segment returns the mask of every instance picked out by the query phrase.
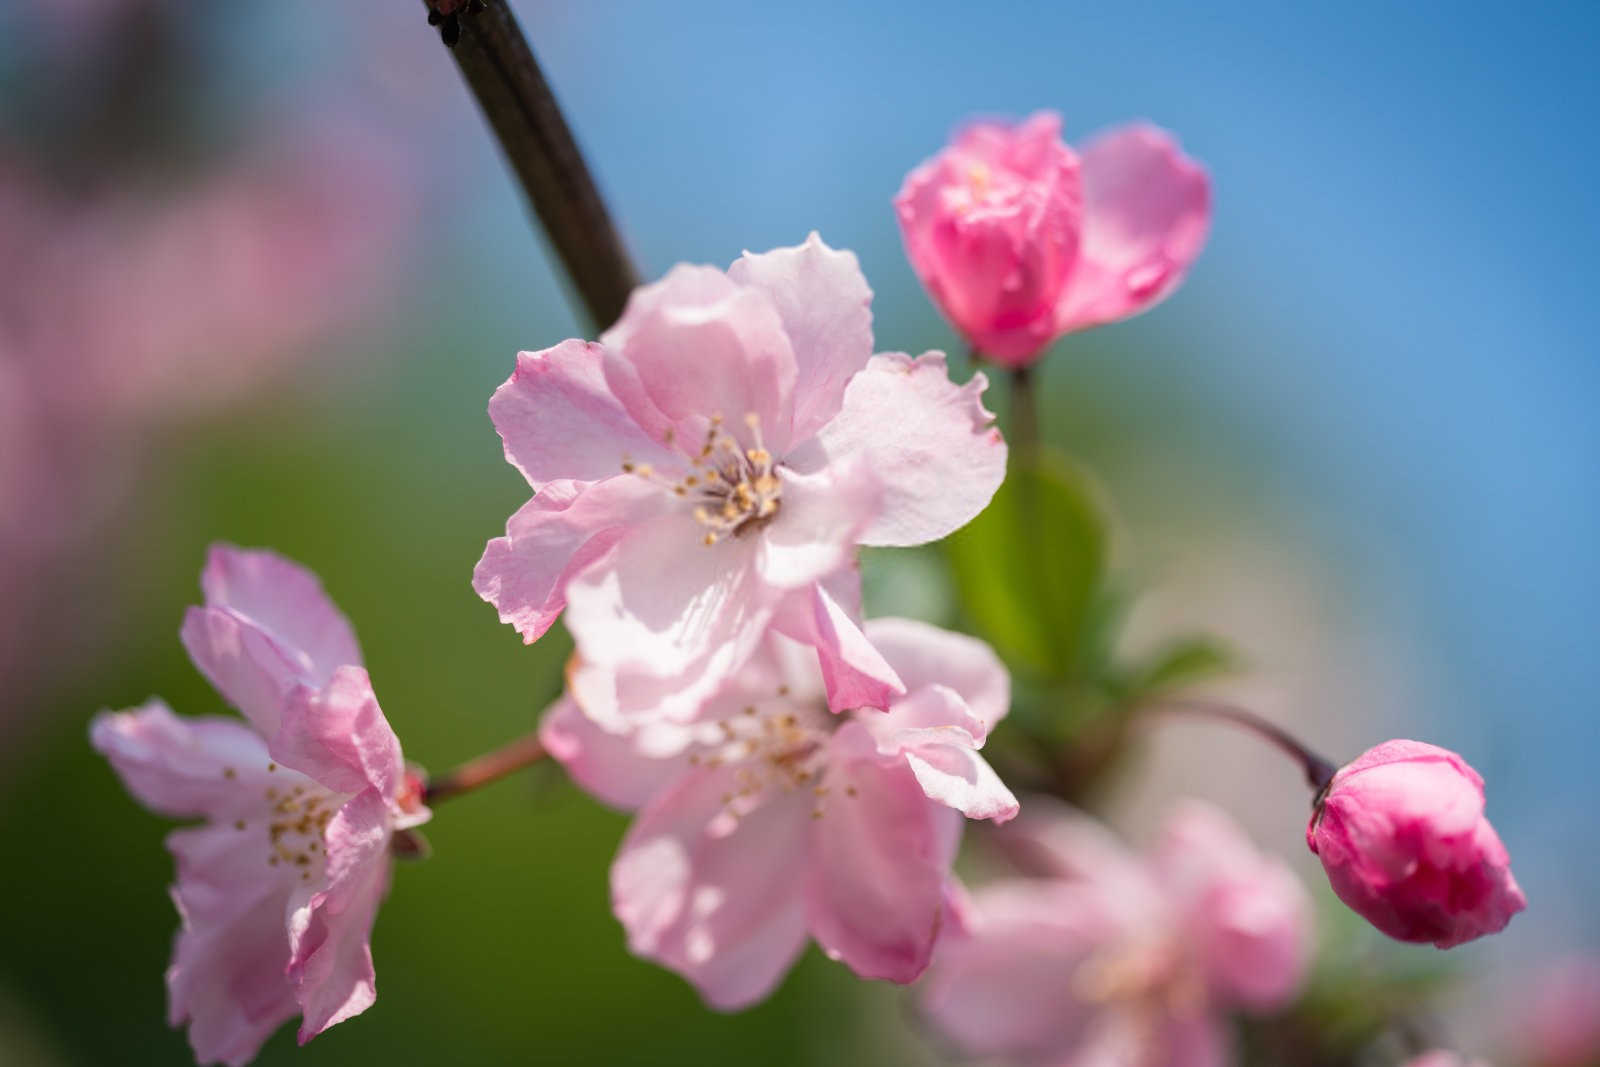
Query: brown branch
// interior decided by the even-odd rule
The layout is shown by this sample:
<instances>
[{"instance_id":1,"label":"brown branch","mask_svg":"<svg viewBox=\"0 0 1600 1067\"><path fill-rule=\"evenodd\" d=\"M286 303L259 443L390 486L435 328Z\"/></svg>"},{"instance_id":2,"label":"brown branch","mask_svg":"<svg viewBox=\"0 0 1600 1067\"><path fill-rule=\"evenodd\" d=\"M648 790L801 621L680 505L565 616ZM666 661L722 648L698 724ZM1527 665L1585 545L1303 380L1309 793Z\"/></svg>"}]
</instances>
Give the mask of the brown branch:
<instances>
[{"instance_id":1,"label":"brown branch","mask_svg":"<svg viewBox=\"0 0 1600 1067\"><path fill-rule=\"evenodd\" d=\"M506 0L436 0L428 5L431 21L443 24L441 34L523 188L593 325L602 330L616 321L638 279L592 175L564 117Z\"/></svg>"},{"instance_id":2,"label":"brown branch","mask_svg":"<svg viewBox=\"0 0 1600 1067\"><path fill-rule=\"evenodd\" d=\"M448 772L430 779L424 789L424 802L431 805L474 790L532 765L545 757L546 753L535 734L528 734L499 749L473 759Z\"/></svg>"}]
</instances>

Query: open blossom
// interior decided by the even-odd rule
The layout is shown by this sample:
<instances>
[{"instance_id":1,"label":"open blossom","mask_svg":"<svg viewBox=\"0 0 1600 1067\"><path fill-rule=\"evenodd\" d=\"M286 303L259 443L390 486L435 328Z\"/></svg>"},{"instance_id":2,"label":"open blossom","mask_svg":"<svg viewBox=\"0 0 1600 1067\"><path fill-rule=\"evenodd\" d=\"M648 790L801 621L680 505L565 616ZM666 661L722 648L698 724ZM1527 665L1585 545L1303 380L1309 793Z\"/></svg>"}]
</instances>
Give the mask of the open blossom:
<instances>
[{"instance_id":1,"label":"open blossom","mask_svg":"<svg viewBox=\"0 0 1600 1067\"><path fill-rule=\"evenodd\" d=\"M925 969L943 921L948 877L960 833L960 815L1001 822L1015 815L1017 802L977 751L1009 706L1009 677L991 650L980 641L910 620L883 618L866 622L866 634L903 680L908 691L887 710L830 714L812 651L774 632L712 702L713 719L686 725L657 721L615 735L604 732L568 696L546 713L540 738L578 783L605 802L639 812L611 869L613 906L634 952L682 974L715 1007L731 1011L767 996L810 938L861 976L910 983Z\"/></svg>"},{"instance_id":2,"label":"open blossom","mask_svg":"<svg viewBox=\"0 0 1600 1067\"><path fill-rule=\"evenodd\" d=\"M191 1044L200 1063L246 1064L283 1021L300 1014L300 1043L371 1006L376 996L369 933L389 880L391 835L428 819L414 780L408 779L398 741L376 701L353 632L311 573L271 552L213 547L201 578L206 606L189 609L182 636L195 664L247 719L176 717L160 700L120 713L101 713L91 725L91 740L142 804L165 815L206 820L167 837L179 869L173 896L183 922L166 977L171 1025L188 1024Z\"/></svg>"},{"instance_id":3,"label":"open blossom","mask_svg":"<svg viewBox=\"0 0 1600 1067\"><path fill-rule=\"evenodd\" d=\"M518 358L516 371L489 402L506 454L537 493L487 546L473 585L530 642L543 634L564 608L582 660L571 681L587 713L614 726L643 715L687 720L751 654L769 625L817 649L832 708L883 707L902 690L898 679L860 634L854 557L856 545L912 545L940 538L967 522L986 505L1004 475L1006 446L981 403L982 375L959 387L949 381L943 355L872 354L870 292L852 253L832 250L814 234L801 246L741 257L727 272L683 264L633 294L621 319L595 343L574 340Z\"/></svg>"},{"instance_id":4,"label":"open blossom","mask_svg":"<svg viewBox=\"0 0 1600 1067\"><path fill-rule=\"evenodd\" d=\"M1512 916L1526 907L1526 900L1510 870L1508 852L1484 815L1484 780L1457 754L1423 742L1395 739L1376 746L1337 772L1308 824L1306 840L1312 852L1320 857L1336 895L1385 934L1403 941L1428 942L1446 949L1503 929Z\"/></svg>"},{"instance_id":5,"label":"open blossom","mask_svg":"<svg viewBox=\"0 0 1600 1067\"><path fill-rule=\"evenodd\" d=\"M1046 799L1030 800L1024 815L1000 834L1009 853L1030 876L993 883L970 893L959 910L960 920L941 944L924 986L924 1008L932 1024L967 1053L1033 1063L1167 1067L1219 1067L1228 1061L1226 1011L1277 1009L1295 996L1311 955L1311 905L1305 890L1283 864L1260 854L1221 810L1192 801L1175 810L1151 856L1135 856L1098 824Z\"/></svg>"},{"instance_id":6,"label":"open blossom","mask_svg":"<svg viewBox=\"0 0 1600 1067\"><path fill-rule=\"evenodd\" d=\"M1210 218L1209 181L1203 168L1182 154L1169 133L1145 123L1119 127L1090 141L1079 155L1061 141L1058 114L1041 111L1022 123L976 122L962 130L946 149L911 172L894 201L904 242L913 267L941 311L985 357L1007 366L1027 365L1059 335L1131 316L1157 303L1176 287L1204 244Z\"/></svg>"},{"instance_id":7,"label":"open blossom","mask_svg":"<svg viewBox=\"0 0 1600 1067\"><path fill-rule=\"evenodd\" d=\"M1407 1061L1403 1067L1489 1067L1483 1061L1473 1060L1453 1051L1436 1049L1426 1052Z\"/></svg>"}]
</instances>

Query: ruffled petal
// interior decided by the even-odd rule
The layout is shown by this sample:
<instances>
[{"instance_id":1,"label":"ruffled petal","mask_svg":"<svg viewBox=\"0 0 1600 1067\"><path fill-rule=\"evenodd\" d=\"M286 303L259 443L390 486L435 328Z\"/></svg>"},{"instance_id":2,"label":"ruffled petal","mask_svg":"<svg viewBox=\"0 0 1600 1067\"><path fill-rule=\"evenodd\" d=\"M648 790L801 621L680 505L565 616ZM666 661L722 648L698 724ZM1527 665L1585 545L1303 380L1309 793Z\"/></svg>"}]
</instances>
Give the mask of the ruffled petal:
<instances>
[{"instance_id":1,"label":"ruffled petal","mask_svg":"<svg viewBox=\"0 0 1600 1067\"><path fill-rule=\"evenodd\" d=\"M726 799L740 788L729 768L701 768L683 777L677 784L648 803L630 828L611 870L612 907L627 933L630 952L674 970L692 983L711 1007L732 1011L755 1002L769 994L798 956L806 937L801 873L806 861L807 804L796 796L776 796L736 815Z\"/></svg>"},{"instance_id":2,"label":"ruffled petal","mask_svg":"<svg viewBox=\"0 0 1600 1067\"><path fill-rule=\"evenodd\" d=\"M283 913L289 892L287 879L268 867L265 822L238 831L231 825L203 826L176 831L168 837L168 846L179 861L179 877L172 895L182 922L166 977L169 1023L175 1027L188 1023L188 1037L199 1063L247 1064L276 1029L298 1011L291 984L283 975L290 953Z\"/></svg>"},{"instance_id":3,"label":"ruffled petal","mask_svg":"<svg viewBox=\"0 0 1600 1067\"><path fill-rule=\"evenodd\" d=\"M603 335L606 378L611 390L638 424L658 440L671 439L686 455L697 449L718 415L723 428L749 447L756 445L745 420L752 415L759 422L766 447L780 457L790 441L790 420L796 376L796 360L777 310L763 290L738 285L715 268L678 265L659 281L634 290L619 322Z\"/></svg>"},{"instance_id":4,"label":"ruffled petal","mask_svg":"<svg viewBox=\"0 0 1600 1067\"><path fill-rule=\"evenodd\" d=\"M812 475L782 469L782 495L780 511L773 522L761 534L758 563L763 579L775 587L790 589L806 585L853 564L856 545L862 532L872 523L881 505L882 483L866 463L841 464Z\"/></svg>"},{"instance_id":5,"label":"ruffled petal","mask_svg":"<svg viewBox=\"0 0 1600 1067\"><path fill-rule=\"evenodd\" d=\"M797 370L794 392L792 440L801 442L811 437L839 411L847 381L866 364L872 353L871 292L854 252L831 249L814 231L801 246L754 254L747 252L729 268L728 275L734 282L764 290L778 312L791 345Z\"/></svg>"},{"instance_id":6,"label":"ruffled petal","mask_svg":"<svg viewBox=\"0 0 1600 1067\"><path fill-rule=\"evenodd\" d=\"M777 597L760 579L756 566L757 545L749 539L731 539L709 546L702 543L698 525L682 514L670 514L633 529L611 552L568 583L567 624L577 644L582 664L572 677L583 680L578 698L587 713L609 728L627 720L635 708L654 715L658 702L671 700L673 716L692 717L699 707L750 655L762 637ZM686 702L681 695L691 690L696 699Z\"/></svg>"},{"instance_id":7,"label":"ruffled petal","mask_svg":"<svg viewBox=\"0 0 1600 1067\"><path fill-rule=\"evenodd\" d=\"M200 580L207 607L224 608L268 635L299 666L307 681L323 685L339 666L364 664L351 624L326 594L320 580L310 570L269 550L242 550L226 544L212 545Z\"/></svg>"},{"instance_id":8,"label":"ruffled petal","mask_svg":"<svg viewBox=\"0 0 1600 1067\"><path fill-rule=\"evenodd\" d=\"M670 503L662 489L638 478L620 475L592 485L567 481L550 482L509 519L505 537L491 539L474 571L473 587L483 599L495 606L502 622L511 624L529 644L541 637L566 607L565 586L572 577L605 555L632 527L659 514Z\"/></svg>"},{"instance_id":9,"label":"ruffled petal","mask_svg":"<svg viewBox=\"0 0 1600 1067\"><path fill-rule=\"evenodd\" d=\"M822 672L829 707L836 712L861 708L885 709L906 690L894 670L868 640L850 612L838 601L835 593L820 582L786 596L773 619L773 626L782 634L814 648ZM860 579L851 571L856 588Z\"/></svg>"},{"instance_id":10,"label":"ruffled petal","mask_svg":"<svg viewBox=\"0 0 1600 1067\"><path fill-rule=\"evenodd\" d=\"M335 793L358 793L370 788L387 801L392 801L402 789L405 771L400 743L379 706L366 671L358 667L342 667L324 689L296 688L287 699L281 727L269 749L276 760L305 774Z\"/></svg>"},{"instance_id":11,"label":"ruffled petal","mask_svg":"<svg viewBox=\"0 0 1600 1067\"><path fill-rule=\"evenodd\" d=\"M860 976L910 983L927 968L942 923L944 887L953 857L953 843L942 828L938 807L930 803L903 761L881 756L872 737L859 723L845 722L829 742L826 807L811 825L811 863L806 880L807 915L812 934L830 957L843 962Z\"/></svg>"},{"instance_id":12,"label":"ruffled petal","mask_svg":"<svg viewBox=\"0 0 1600 1067\"><path fill-rule=\"evenodd\" d=\"M514 374L496 390L489 403L489 416L502 439L507 460L520 471L536 491L557 480L597 481L617 475L625 461L637 464L675 462L676 454L651 437L628 413L606 384L601 345L570 339L548 350L519 353Z\"/></svg>"},{"instance_id":13,"label":"ruffled petal","mask_svg":"<svg viewBox=\"0 0 1600 1067\"><path fill-rule=\"evenodd\" d=\"M291 954L287 971L303 1016L298 1036L302 1045L327 1028L364 1011L376 1000L375 973L370 948L371 932L377 909L389 886L389 803L375 790L370 789L349 800L330 821L325 832L327 864L325 888L296 894L287 910Z\"/></svg>"},{"instance_id":14,"label":"ruffled petal","mask_svg":"<svg viewBox=\"0 0 1600 1067\"><path fill-rule=\"evenodd\" d=\"M1018 814L1019 806L1016 798L977 751L969 745L957 741L939 742L930 738L907 748L903 755L927 797L956 810L973 819L989 819L1001 824Z\"/></svg>"},{"instance_id":15,"label":"ruffled petal","mask_svg":"<svg viewBox=\"0 0 1600 1067\"><path fill-rule=\"evenodd\" d=\"M893 617L868 619L863 629L869 641L892 666L909 692L937 684L953 689L962 699L968 710L982 722L984 728L973 733L980 739L1009 712L1011 687L1009 671L984 641L916 620Z\"/></svg>"},{"instance_id":16,"label":"ruffled petal","mask_svg":"<svg viewBox=\"0 0 1600 1067\"><path fill-rule=\"evenodd\" d=\"M586 791L608 805L624 810L635 810L689 771L688 753L694 742L693 731L688 727L666 722L644 724L623 733L609 733L588 717L570 697L562 697L543 714L539 729L540 742L548 753L562 764L571 778Z\"/></svg>"},{"instance_id":17,"label":"ruffled petal","mask_svg":"<svg viewBox=\"0 0 1600 1067\"><path fill-rule=\"evenodd\" d=\"M134 710L96 714L90 729L91 745L108 759L128 790L148 809L178 818L201 816L220 821L250 816L265 808L264 790L276 781L267 768L271 761L265 741L245 724L230 718L179 718L161 700L152 700Z\"/></svg>"},{"instance_id":18,"label":"ruffled petal","mask_svg":"<svg viewBox=\"0 0 1600 1067\"><path fill-rule=\"evenodd\" d=\"M1210 187L1206 170L1183 153L1167 131L1148 124L1134 124L1107 132L1090 142L1081 154L1084 197L1083 234L1078 260L1057 313L1057 332L1067 332L1124 318L1152 307L1176 288L1204 245L1210 222Z\"/></svg>"},{"instance_id":19,"label":"ruffled petal","mask_svg":"<svg viewBox=\"0 0 1600 1067\"><path fill-rule=\"evenodd\" d=\"M861 534L861 543L871 545L915 545L937 540L963 526L986 506L1005 476L1007 446L980 399L988 381L980 372L962 387L950 382L944 355L930 352L915 359L903 354L878 354L849 383L840 413L819 432L817 442L833 464L862 456L883 485L883 502L875 521Z\"/></svg>"}]
</instances>

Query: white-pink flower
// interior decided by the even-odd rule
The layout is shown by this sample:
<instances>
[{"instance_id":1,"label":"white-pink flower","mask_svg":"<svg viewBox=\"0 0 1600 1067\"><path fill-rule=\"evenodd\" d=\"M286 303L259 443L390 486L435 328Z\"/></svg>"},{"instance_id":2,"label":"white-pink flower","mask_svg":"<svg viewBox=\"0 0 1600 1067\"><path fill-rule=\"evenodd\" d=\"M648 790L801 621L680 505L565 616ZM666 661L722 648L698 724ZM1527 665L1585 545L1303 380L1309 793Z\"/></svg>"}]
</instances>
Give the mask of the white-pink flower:
<instances>
[{"instance_id":1,"label":"white-pink flower","mask_svg":"<svg viewBox=\"0 0 1600 1067\"><path fill-rule=\"evenodd\" d=\"M189 609L182 637L196 665L247 719L177 717L158 699L130 711L97 715L90 738L141 803L166 816L205 819L204 824L174 831L166 840L179 865L173 896L183 922L166 977L171 1025L188 1023L190 1041L200 1063L245 1064L283 1021L300 1014L300 1043L371 1006L376 994L369 935L390 876L392 834L428 820L415 781L408 778L398 741L375 699L352 629L310 572L272 553L215 546L201 575L206 606Z\"/></svg>"},{"instance_id":2,"label":"white-pink flower","mask_svg":"<svg viewBox=\"0 0 1600 1067\"><path fill-rule=\"evenodd\" d=\"M509 458L537 493L487 546L473 585L530 642L544 633L564 608L581 657L571 682L589 714L615 726L645 715L687 721L754 651L769 625L817 649L832 708L883 707L902 690L898 679L860 634L853 558L856 545L912 545L941 538L978 514L1004 477L1006 449L979 397L987 383L981 375L959 388L949 380L943 355L872 354L870 291L853 254L830 249L814 233L802 246L742 257L726 272L683 264L633 294L621 319L595 343L574 340L519 357L515 374L493 395L489 410Z\"/></svg>"},{"instance_id":3,"label":"white-pink flower","mask_svg":"<svg viewBox=\"0 0 1600 1067\"><path fill-rule=\"evenodd\" d=\"M541 740L579 784L607 803L639 812L611 869L613 906L635 953L684 975L712 1006L731 1011L768 995L810 938L861 976L911 982L925 970L943 921L948 878L963 815L1002 822L1016 814L1017 802L977 751L1009 706L1009 677L989 647L975 639L907 619L869 620L865 633L904 682L908 692L887 710L830 714L815 656L803 645L770 631L754 656L711 701L708 720L689 725L648 721L622 734L607 734L567 696L545 715Z\"/></svg>"},{"instance_id":4,"label":"white-pink flower","mask_svg":"<svg viewBox=\"0 0 1600 1067\"><path fill-rule=\"evenodd\" d=\"M1228 1060L1224 1013L1235 1009L1268 1010L1280 1007L1296 993L1311 957L1311 905L1306 891L1282 863L1259 854L1229 818L1211 806L1189 801L1174 812L1151 856L1137 857L1097 823L1048 800L1030 800L1026 814L1001 833L1012 855L1032 877L997 882L963 897L924 986L924 1006L932 1024L967 1052L1031 1062L1090 1067L1111 1063L1192 1067L1222 1067Z\"/></svg>"}]
</instances>

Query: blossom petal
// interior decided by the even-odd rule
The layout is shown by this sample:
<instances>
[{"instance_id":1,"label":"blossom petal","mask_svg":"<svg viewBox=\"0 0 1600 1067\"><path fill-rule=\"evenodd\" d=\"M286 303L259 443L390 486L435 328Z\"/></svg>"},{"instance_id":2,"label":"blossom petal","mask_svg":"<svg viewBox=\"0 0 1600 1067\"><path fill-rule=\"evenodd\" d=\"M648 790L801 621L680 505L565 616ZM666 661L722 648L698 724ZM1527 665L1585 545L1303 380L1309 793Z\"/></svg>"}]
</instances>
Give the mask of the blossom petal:
<instances>
[{"instance_id":1,"label":"blossom petal","mask_svg":"<svg viewBox=\"0 0 1600 1067\"><path fill-rule=\"evenodd\" d=\"M845 722L830 740L826 804L821 817L812 820L811 863L806 880L807 915L812 934L830 957L845 963L860 976L910 983L927 968L941 924L944 888L953 856L953 844L940 826L940 808L930 803L903 761L882 757L869 733L857 722Z\"/></svg>"},{"instance_id":2,"label":"blossom petal","mask_svg":"<svg viewBox=\"0 0 1600 1067\"><path fill-rule=\"evenodd\" d=\"M627 932L630 952L674 970L693 984L710 1006L732 1011L761 999L774 988L805 945L806 926L799 868L804 862L809 807L796 796L776 797L736 816L725 799L739 788L730 768L696 769L643 808L626 836L611 871L613 909Z\"/></svg>"},{"instance_id":3,"label":"blossom petal","mask_svg":"<svg viewBox=\"0 0 1600 1067\"><path fill-rule=\"evenodd\" d=\"M376 999L375 974L370 948L371 928L389 881L389 804L375 789L367 789L343 805L326 827L326 888L295 896L288 911L288 929L292 953L286 970L303 1015L298 1037L302 1045L329 1027L366 1010Z\"/></svg>"},{"instance_id":4,"label":"blossom petal","mask_svg":"<svg viewBox=\"0 0 1600 1067\"><path fill-rule=\"evenodd\" d=\"M1092 896L1081 887L1044 880L1017 880L992 884L972 893L965 908L967 929L941 942L934 966L922 984L924 1012L941 1031L973 1056L1033 1056L1067 1047L1081 1039L1092 1016L1073 988L1083 967L1115 931L1100 920Z\"/></svg>"},{"instance_id":5,"label":"blossom petal","mask_svg":"<svg viewBox=\"0 0 1600 1067\"><path fill-rule=\"evenodd\" d=\"M868 639L892 666L910 692L936 683L954 690L985 727L973 734L980 740L1009 712L1011 691L1010 674L989 645L979 639L911 619L892 617L868 619L863 628Z\"/></svg>"},{"instance_id":6,"label":"blossom petal","mask_svg":"<svg viewBox=\"0 0 1600 1067\"><path fill-rule=\"evenodd\" d=\"M562 697L543 714L539 729L540 742L548 753L561 763L571 778L586 791L608 805L627 811L639 808L689 770L688 751L693 744L693 731L686 726L664 722L643 724L624 733L609 733L588 717L570 697Z\"/></svg>"},{"instance_id":7,"label":"blossom petal","mask_svg":"<svg viewBox=\"0 0 1600 1067\"><path fill-rule=\"evenodd\" d=\"M988 381L980 372L962 387L950 382L944 356L932 351L915 359L899 353L877 355L850 381L840 413L819 432L817 442L832 462L861 455L884 485L884 500L876 519L862 534L861 543L871 545L916 545L942 538L974 518L988 503L1004 477L1008 449L980 399Z\"/></svg>"},{"instance_id":8,"label":"blossom petal","mask_svg":"<svg viewBox=\"0 0 1600 1067\"><path fill-rule=\"evenodd\" d=\"M538 492L555 480L597 481L617 475L623 462L659 463L672 461L676 454L656 441L630 416L605 382L602 346L580 340L567 340L547 350L519 353L514 374L496 390L489 403L489 415L504 444L506 458Z\"/></svg>"},{"instance_id":9,"label":"blossom petal","mask_svg":"<svg viewBox=\"0 0 1600 1067\"><path fill-rule=\"evenodd\" d=\"M304 683L320 687L340 665L360 665L363 660L348 621L328 599L315 575L269 551L244 551L223 544L212 547L201 579L207 606L188 609L180 635L194 663L223 696L269 738L276 732L283 699L293 686Z\"/></svg>"},{"instance_id":10,"label":"blossom petal","mask_svg":"<svg viewBox=\"0 0 1600 1067\"><path fill-rule=\"evenodd\" d=\"M955 742L936 742L931 739L905 749L905 758L927 797L954 809L973 819L988 819L1001 823L1013 818L1019 811L1018 801L992 768L972 746Z\"/></svg>"},{"instance_id":11,"label":"blossom petal","mask_svg":"<svg viewBox=\"0 0 1600 1067\"><path fill-rule=\"evenodd\" d=\"M541 637L566 607L565 587L570 578L606 554L631 526L658 514L668 501L662 489L636 477L618 476L590 485L568 480L549 482L508 520L506 536L490 540L474 571L473 586L482 598L495 606L502 622L510 623L529 644Z\"/></svg>"},{"instance_id":12,"label":"blossom petal","mask_svg":"<svg viewBox=\"0 0 1600 1067\"><path fill-rule=\"evenodd\" d=\"M758 563L764 580L778 588L793 588L809 584L853 563L858 536L873 520L882 499L882 484L866 463L841 464L811 475L785 469L781 473L783 487L780 513L761 536Z\"/></svg>"},{"instance_id":13,"label":"blossom petal","mask_svg":"<svg viewBox=\"0 0 1600 1067\"><path fill-rule=\"evenodd\" d=\"M1083 236L1077 263L1057 314L1057 332L1066 332L1121 319L1150 308L1176 288L1204 245L1211 217L1209 179L1203 167L1183 154L1170 134L1152 125L1140 123L1114 129L1092 140L1081 153L1084 200Z\"/></svg>"},{"instance_id":14,"label":"blossom petal","mask_svg":"<svg viewBox=\"0 0 1600 1067\"><path fill-rule=\"evenodd\" d=\"M91 745L108 759L128 790L149 809L175 818L202 816L223 822L251 814L264 807L263 792L274 780L266 768L271 761L265 741L244 723L230 718L179 718L161 700L152 700L134 710L96 714L90 729Z\"/></svg>"},{"instance_id":15,"label":"blossom petal","mask_svg":"<svg viewBox=\"0 0 1600 1067\"><path fill-rule=\"evenodd\" d=\"M378 704L366 670L358 667L342 667L324 689L316 690L301 685L287 698L281 728L269 747L274 758L286 766L300 771L335 793L359 793L371 787L386 801L393 800L402 788L405 772L400 743Z\"/></svg>"},{"instance_id":16,"label":"blossom petal","mask_svg":"<svg viewBox=\"0 0 1600 1067\"><path fill-rule=\"evenodd\" d=\"M224 608L263 631L296 662L309 682L323 685L340 665L360 666L364 663L352 626L324 591L321 581L310 570L269 550L242 550L226 544L212 545L200 580L207 607Z\"/></svg>"},{"instance_id":17,"label":"blossom petal","mask_svg":"<svg viewBox=\"0 0 1600 1067\"><path fill-rule=\"evenodd\" d=\"M862 708L886 708L906 690L894 670L872 645L859 626L829 588L818 582L805 589L792 591L783 601L772 624L781 633L814 648L821 668L830 709L840 711Z\"/></svg>"},{"instance_id":18,"label":"blossom petal","mask_svg":"<svg viewBox=\"0 0 1600 1067\"><path fill-rule=\"evenodd\" d=\"M596 691L612 686L618 708L637 700L665 699L686 688L693 688L698 701L691 707L675 701L673 715L689 716L751 653L760 640L775 605L775 596L759 578L754 561L758 546L746 539L732 539L708 546L702 543L699 527L686 516L673 513L636 527L607 555L574 578L567 586L567 623L574 636L582 662L580 670L591 683L579 698L586 712L609 727L604 695Z\"/></svg>"},{"instance_id":19,"label":"blossom petal","mask_svg":"<svg viewBox=\"0 0 1600 1067\"><path fill-rule=\"evenodd\" d=\"M737 283L763 289L778 312L791 345L796 363L792 440L805 441L838 413L849 378L865 366L872 353L871 292L853 251L832 249L814 231L801 246L754 254L747 252L728 269L728 276Z\"/></svg>"},{"instance_id":20,"label":"blossom petal","mask_svg":"<svg viewBox=\"0 0 1600 1067\"><path fill-rule=\"evenodd\" d=\"M169 1023L176 1027L188 1022L188 1036L199 1063L222 1062L234 1067L248 1063L275 1030L298 1011L291 984L283 976L290 952L283 914L289 890L285 880L269 877L265 823L240 832L231 825L187 828L168 835L168 847L179 860L179 880L172 897L183 921L166 975Z\"/></svg>"},{"instance_id":21,"label":"blossom petal","mask_svg":"<svg viewBox=\"0 0 1600 1067\"><path fill-rule=\"evenodd\" d=\"M665 439L665 428L655 431L663 418L681 450L700 444L716 416L722 416L724 429L752 448L755 444L745 420L752 414L760 424L766 448L780 457L787 448L796 375L796 360L778 313L764 290L739 286L715 268L678 265L659 281L634 290L619 322L603 335L606 381L637 423Z\"/></svg>"}]
</instances>

